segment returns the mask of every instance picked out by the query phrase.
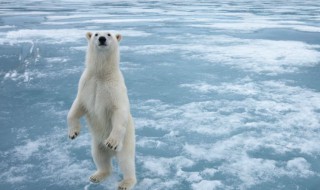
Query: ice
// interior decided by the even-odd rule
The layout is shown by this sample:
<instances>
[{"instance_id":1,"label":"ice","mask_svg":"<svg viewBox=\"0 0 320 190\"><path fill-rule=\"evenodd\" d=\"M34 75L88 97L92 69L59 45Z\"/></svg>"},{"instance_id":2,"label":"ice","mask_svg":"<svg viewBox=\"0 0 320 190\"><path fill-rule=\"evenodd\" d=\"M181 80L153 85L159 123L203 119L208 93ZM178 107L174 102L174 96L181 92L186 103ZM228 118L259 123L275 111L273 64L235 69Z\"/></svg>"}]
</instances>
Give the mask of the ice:
<instances>
[{"instance_id":1,"label":"ice","mask_svg":"<svg viewBox=\"0 0 320 190\"><path fill-rule=\"evenodd\" d=\"M123 39L120 43L121 57L121 69L125 78L136 128L136 164L138 182L135 190L164 189L188 190L249 189L318 189L320 178L319 158L320 154L320 48L319 1L243 1L198 1L194 0L180 1L92 1L66 0L54 1L31 0L24 2L0 2L0 138L0 189L86 189L91 190L114 189L122 176L116 161L112 162L114 170L109 179L99 184L90 184L88 178L96 169L90 153L91 137L85 121L81 120L82 128L79 137L75 141L68 140L66 116L76 94L78 82L83 70L87 43L85 36L86 31L109 31L122 34Z\"/></svg>"},{"instance_id":2,"label":"ice","mask_svg":"<svg viewBox=\"0 0 320 190\"><path fill-rule=\"evenodd\" d=\"M301 177L306 178L310 176L314 175L316 174L312 171L310 171L310 165L304 158L300 157L299 158L295 158L287 162L287 169L293 171L297 171L295 172L291 172L294 174Z\"/></svg>"},{"instance_id":3,"label":"ice","mask_svg":"<svg viewBox=\"0 0 320 190\"><path fill-rule=\"evenodd\" d=\"M150 22L162 22L166 20L162 19L122 19L111 18L107 19L96 19L86 20L75 22L77 21L63 22L46 22L42 24L55 25L59 25L76 24L74 23L81 24L87 24L85 23L94 24L100 24L117 23L136 23L141 22L145 23Z\"/></svg>"},{"instance_id":4,"label":"ice","mask_svg":"<svg viewBox=\"0 0 320 190\"><path fill-rule=\"evenodd\" d=\"M46 30L44 29L21 29L23 30L18 30L10 31L6 33L0 33L3 37L3 38L4 39L0 40L0 44L14 44L21 43L25 42L34 43L34 41L41 43L58 44L71 43L75 43L83 39L85 39L85 33L90 30L67 29ZM140 31L130 30L121 30L117 31L125 36L138 37L145 37L150 35L149 33ZM109 30L109 31L114 32L113 30ZM29 39L31 39L35 40L33 41ZM93 30L96 31L98 30Z\"/></svg>"},{"instance_id":5,"label":"ice","mask_svg":"<svg viewBox=\"0 0 320 190\"><path fill-rule=\"evenodd\" d=\"M46 61L49 63L64 63L68 61L68 59L66 58L56 57L52 57L50 58L46 58Z\"/></svg>"},{"instance_id":6,"label":"ice","mask_svg":"<svg viewBox=\"0 0 320 190\"><path fill-rule=\"evenodd\" d=\"M220 190L223 186L221 182L216 180L209 181L207 180L203 180L198 183L196 183L192 184L192 188L195 190L201 189L206 190L212 190L219 189L220 187Z\"/></svg>"},{"instance_id":7,"label":"ice","mask_svg":"<svg viewBox=\"0 0 320 190\"><path fill-rule=\"evenodd\" d=\"M258 30L272 28L272 29L277 28L281 29L282 28L288 28L299 31L308 32L320 32L320 27L316 26L309 26L303 25L291 24L291 22L287 22L283 23L271 21L257 20L245 20L247 21L232 23L224 23L204 24L200 24L190 25L192 26L202 28L210 28L220 30L227 30L245 32L253 32Z\"/></svg>"}]
</instances>

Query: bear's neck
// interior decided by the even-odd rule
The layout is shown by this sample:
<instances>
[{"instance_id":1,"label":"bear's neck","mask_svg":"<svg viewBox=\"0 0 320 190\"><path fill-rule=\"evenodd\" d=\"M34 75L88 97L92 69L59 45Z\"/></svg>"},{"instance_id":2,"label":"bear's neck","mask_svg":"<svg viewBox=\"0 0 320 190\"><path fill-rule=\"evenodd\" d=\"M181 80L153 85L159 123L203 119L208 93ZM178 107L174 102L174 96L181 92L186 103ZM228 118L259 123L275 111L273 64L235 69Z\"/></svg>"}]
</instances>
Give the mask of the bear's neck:
<instances>
[{"instance_id":1,"label":"bear's neck","mask_svg":"<svg viewBox=\"0 0 320 190\"><path fill-rule=\"evenodd\" d=\"M115 80L119 79L119 73L121 76L120 72L119 65L120 58L119 53L116 53L112 55L100 54L94 54L87 57L87 62L86 62L89 72L99 79L104 80Z\"/></svg>"}]
</instances>

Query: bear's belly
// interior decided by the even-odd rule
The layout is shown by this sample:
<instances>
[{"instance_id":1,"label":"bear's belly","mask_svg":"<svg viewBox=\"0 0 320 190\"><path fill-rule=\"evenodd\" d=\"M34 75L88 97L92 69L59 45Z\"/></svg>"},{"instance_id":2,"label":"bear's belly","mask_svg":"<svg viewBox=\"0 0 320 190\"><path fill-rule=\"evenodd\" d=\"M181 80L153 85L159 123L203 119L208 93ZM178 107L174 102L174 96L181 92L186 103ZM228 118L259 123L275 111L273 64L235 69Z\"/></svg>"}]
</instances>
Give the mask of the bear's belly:
<instances>
[{"instance_id":1,"label":"bear's belly","mask_svg":"<svg viewBox=\"0 0 320 190\"><path fill-rule=\"evenodd\" d=\"M86 111L86 116L90 129L93 134L93 136L99 139L101 138L103 139L107 138L110 133L112 128L111 121L112 111L113 105L112 100L112 96L106 84L95 80L89 80L86 84L82 90L83 95L81 101Z\"/></svg>"}]
</instances>

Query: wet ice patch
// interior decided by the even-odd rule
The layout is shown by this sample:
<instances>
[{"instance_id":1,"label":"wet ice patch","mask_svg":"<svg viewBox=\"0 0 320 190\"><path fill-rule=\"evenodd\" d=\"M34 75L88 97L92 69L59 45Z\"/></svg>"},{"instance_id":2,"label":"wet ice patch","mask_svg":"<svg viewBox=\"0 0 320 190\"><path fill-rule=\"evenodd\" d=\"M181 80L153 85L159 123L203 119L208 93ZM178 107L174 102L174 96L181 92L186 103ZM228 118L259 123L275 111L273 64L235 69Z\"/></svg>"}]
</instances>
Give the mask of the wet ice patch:
<instances>
[{"instance_id":1,"label":"wet ice patch","mask_svg":"<svg viewBox=\"0 0 320 190\"><path fill-rule=\"evenodd\" d=\"M4 26L0 26L0 29L6 29L15 28L17 26L9 25L2 25Z\"/></svg>"},{"instance_id":2,"label":"wet ice patch","mask_svg":"<svg viewBox=\"0 0 320 190\"><path fill-rule=\"evenodd\" d=\"M26 144L20 146L16 146L14 150L14 155L15 153L16 157L20 157L22 159L26 160L30 158L33 154L34 153L39 151L39 149L43 144L44 143L40 141L42 140L37 140L35 141L27 141Z\"/></svg>"},{"instance_id":3,"label":"wet ice patch","mask_svg":"<svg viewBox=\"0 0 320 190\"><path fill-rule=\"evenodd\" d=\"M107 17L112 15L104 14L75 14L73 15L62 15L64 16L58 15L52 15L46 16L47 19L51 21L57 21L64 20L77 19L88 18L92 18Z\"/></svg>"},{"instance_id":4,"label":"wet ice patch","mask_svg":"<svg viewBox=\"0 0 320 190\"><path fill-rule=\"evenodd\" d=\"M16 81L19 83L26 83L31 81L32 79L37 78L42 78L46 76L45 74L40 72L36 70L28 70L27 68L27 70L20 72L16 71L18 70L14 70L4 73L0 73L0 76L3 75L3 79L5 80L9 80Z\"/></svg>"},{"instance_id":5,"label":"wet ice patch","mask_svg":"<svg viewBox=\"0 0 320 190\"><path fill-rule=\"evenodd\" d=\"M144 177L140 183L136 185L135 189L147 190L150 189L154 188L155 189L171 189L179 186L179 181L178 181L174 179L170 179L163 181L163 179L159 178L152 178L146 177L145 179Z\"/></svg>"},{"instance_id":6,"label":"wet ice patch","mask_svg":"<svg viewBox=\"0 0 320 190\"><path fill-rule=\"evenodd\" d=\"M8 43L20 43L24 41L29 41L27 40L33 39L43 43L63 43L78 42L76 41L84 37L85 31L83 30L71 29L60 29L54 30L46 29L40 30L42 29L20 29L22 30L11 31L7 32L4 37L5 37L5 42ZM39 40L41 39L48 39L51 41L44 42Z\"/></svg>"},{"instance_id":7,"label":"wet ice patch","mask_svg":"<svg viewBox=\"0 0 320 190\"><path fill-rule=\"evenodd\" d=\"M68 58L58 57L51 57L49 58L45 58L45 60L49 63L64 63L68 61L69 59Z\"/></svg>"},{"instance_id":8,"label":"wet ice patch","mask_svg":"<svg viewBox=\"0 0 320 190\"><path fill-rule=\"evenodd\" d=\"M138 147L147 148L155 148L153 149L163 148L168 145L166 143L161 141L154 138L141 138L143 139L139 139L136 143L137 148Z\"/></svg>"},{"instance_id":9,"label":"wet ice patch","mask_svg":"<svg viewBox=\"0 0 320 190\"><path fill-rule=\"evenodd\" d=\"M120 69L125 72L133 72L138 70L142 70L144 69L140 64L129 62L121 62L120 65Z\"/></svg>"},{"instance_id":10,"label":"wet ice patch","mask_svg":"<svg viewBox=\"0 0 320 190\"><path fill-rule=\"evenodd\" d=\"M238 85L240 84L226 84L224 83L220 85L222 86L218 86L207 84L209 83L201 82L203 83L187 84L182 84L179 86L183 88L187 88L191 89L196 92L207 93L213 92L222 93L234 93L242 95L253 95L257 94L259 89L257 89L257 86L253 83L249 83Z\"/></svg>"},{"instance_id":11,"label":"wet ice patch","mask_svg":"<svg viewBox=\"0 0 320 190\"><path fill-rule=\"evenodd\" d=\"M160 54L164 54L171 53L177 50L182 50L182 45L181 47L174 44L170 44L172 45L143 45L132 47L127 46L123 46L122 45L121 50L126 51L132 52L133 51L134 53L146 55Z\"/></svg>"},{"instance_id":12,"label":"wet ice patch","mask_svg":"<svg viewBox=\"0 0 320 190\"><path fill-rule=\"evenodd\" d=\"M141 160L143 165L143 168L147 171L149 175L158 176L166 176L174 170L175 171L179 171L183 168L187 168L193 165L194 163L193 161L184 157L179 156L177 157L163 158L165 157L148 157L144 156Z\"/></svg>"}]
</instances>

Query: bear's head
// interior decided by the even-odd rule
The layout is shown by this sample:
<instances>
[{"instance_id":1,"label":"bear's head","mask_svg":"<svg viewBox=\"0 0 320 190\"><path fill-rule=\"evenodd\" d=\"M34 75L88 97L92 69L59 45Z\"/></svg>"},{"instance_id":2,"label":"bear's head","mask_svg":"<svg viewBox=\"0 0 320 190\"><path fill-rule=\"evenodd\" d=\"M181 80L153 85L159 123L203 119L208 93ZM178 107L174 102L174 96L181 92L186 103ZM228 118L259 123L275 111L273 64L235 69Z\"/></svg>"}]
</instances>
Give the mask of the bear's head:
<instances>
[{"instance_id":1,"label":"bear's head","mask_svg":"<svg viewBox=\"0 0 320 190\"><path fill-rule=\"evenodd\" d=\"M112 51L118 50L118 45L122 37L120 34L113 34L109 32L87 32L86 35L87 40L88 40L89 47L90 49L96 51L94 52L99 52L106 53Z\"/></svg>"}]
</instances>

